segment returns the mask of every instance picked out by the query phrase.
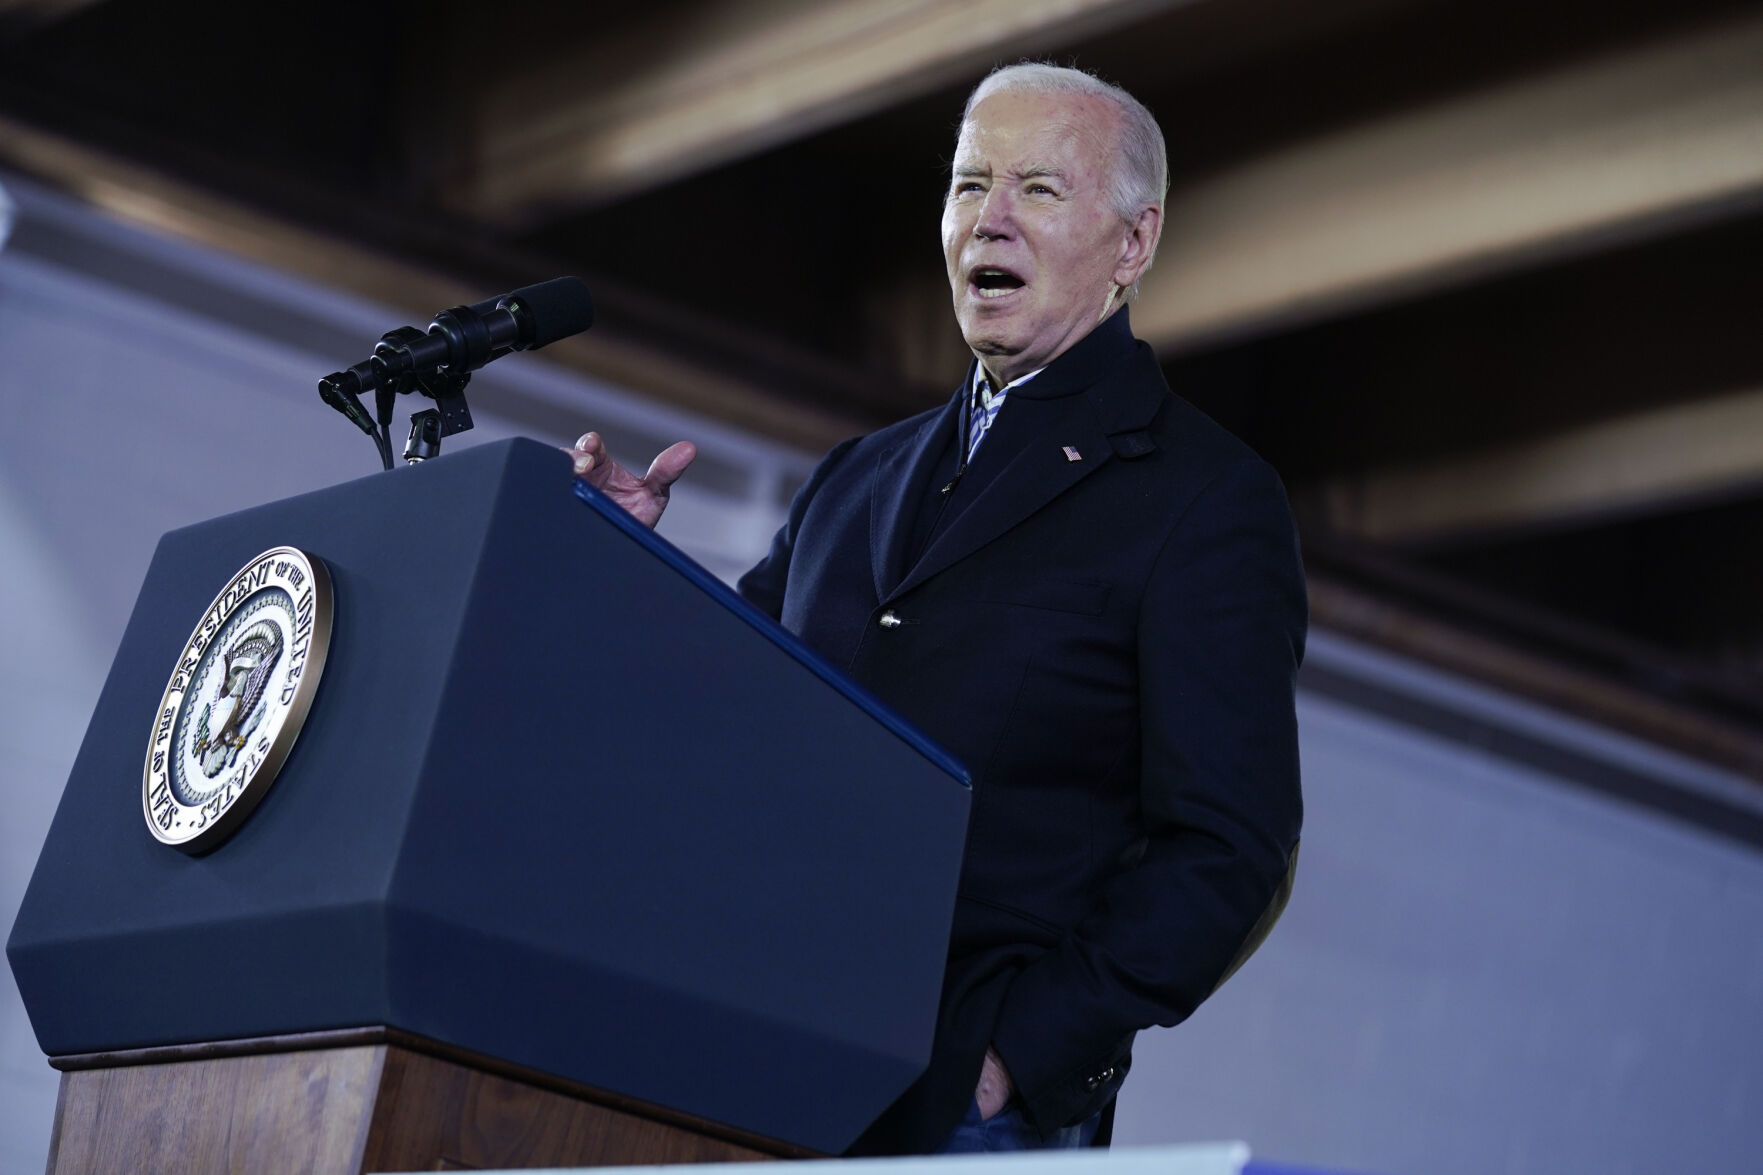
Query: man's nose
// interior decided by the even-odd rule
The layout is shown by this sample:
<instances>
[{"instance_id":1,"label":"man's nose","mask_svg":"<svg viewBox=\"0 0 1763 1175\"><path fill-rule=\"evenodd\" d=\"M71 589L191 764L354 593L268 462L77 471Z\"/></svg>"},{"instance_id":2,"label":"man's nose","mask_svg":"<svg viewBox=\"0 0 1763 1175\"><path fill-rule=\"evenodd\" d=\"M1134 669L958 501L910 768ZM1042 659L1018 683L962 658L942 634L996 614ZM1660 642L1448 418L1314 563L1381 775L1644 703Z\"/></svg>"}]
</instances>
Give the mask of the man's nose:
<instances>
[{"instance_id":1,"label":"man's nose","mask_svg":"<svg viewBox=\"0 0 1763 1175\"><path fill-rule=\"evenodd\" d=\"M1012 202L1009 191L995 185L986 194L974 226L974 235L982 239L996 239L1007 238L1012 234L1014 226Z\"/></svg>"}]
</instances>

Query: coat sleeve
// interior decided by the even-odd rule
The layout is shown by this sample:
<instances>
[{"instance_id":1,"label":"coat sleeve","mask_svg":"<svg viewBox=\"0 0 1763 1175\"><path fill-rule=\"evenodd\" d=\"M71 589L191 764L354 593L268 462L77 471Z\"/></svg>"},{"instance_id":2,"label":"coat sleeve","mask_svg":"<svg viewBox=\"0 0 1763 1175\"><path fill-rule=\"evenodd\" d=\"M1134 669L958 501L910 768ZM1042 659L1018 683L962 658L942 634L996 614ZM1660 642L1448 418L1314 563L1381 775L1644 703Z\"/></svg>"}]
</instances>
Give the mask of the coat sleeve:
<instances>
[{"instance_id":1,"label":"coat sleeve","mask_svg":"<svg viewBox=\"0 0 1763 1175\"><path fill-rule=\"evenodd\" d=\"M786 521L776 533L766 556L737 581L737 592L775 620L781 618L792 556L808 509L833 470L861 438L850 438L835 446L824 458L794 496Z\"/></svg>"},{"instance_id":2,"label":"coat sleeve","mask_svg":"<svg viewBox=\"0 0 1763 1175\"><path fill-rule=\"evenodd\" d=\"M1260 460L1243 459L1223 468L1170 531L1150 574L1139 612L1140 788L1145 837L1143 854L1108 881L1083 921L1013 979L992 1034L1031 1120L1045 1129L1081 1120L1106 1104L1124 1076L1133 1031L1184 1020L1254 949L1283 908L1295 862L1301 818L1294 692L1307 621L1305 588L1290 509L1276 474Z\"/></svg>"}]
</instances>

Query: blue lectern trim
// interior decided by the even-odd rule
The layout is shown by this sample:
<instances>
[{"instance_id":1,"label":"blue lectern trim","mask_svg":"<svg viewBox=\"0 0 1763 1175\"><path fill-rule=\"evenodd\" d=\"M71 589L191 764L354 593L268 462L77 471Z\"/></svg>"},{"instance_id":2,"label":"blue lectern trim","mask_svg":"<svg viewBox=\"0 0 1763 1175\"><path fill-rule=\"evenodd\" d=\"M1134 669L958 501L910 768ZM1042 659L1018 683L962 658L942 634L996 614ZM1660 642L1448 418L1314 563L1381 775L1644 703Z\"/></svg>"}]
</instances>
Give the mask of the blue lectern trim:
<instances>
[{"instance_id":1,"label":"blue lectern trim","mask_svg":"<svg viewBox=\"0 0 1763 1175\"><path fill-rule=\"evenodd\" d=\"M573 481L575 496L785 651L964 786L971 786L971 775L962 764L794 635L666 540L634 519L629 513L579 477Z\"/></svg>"}]
</instances>

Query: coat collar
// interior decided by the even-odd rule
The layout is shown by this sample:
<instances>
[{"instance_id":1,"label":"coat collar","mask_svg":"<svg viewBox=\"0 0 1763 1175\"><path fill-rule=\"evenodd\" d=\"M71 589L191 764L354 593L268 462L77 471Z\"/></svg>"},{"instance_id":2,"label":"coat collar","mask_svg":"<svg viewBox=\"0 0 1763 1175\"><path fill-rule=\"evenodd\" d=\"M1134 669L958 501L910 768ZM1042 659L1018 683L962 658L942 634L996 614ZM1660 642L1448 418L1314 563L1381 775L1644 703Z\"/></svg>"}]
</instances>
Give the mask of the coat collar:
<instances>
[{"instance_id":1,"label":"coat collar","mask_svg":"<svg viewBox=\"0 0 1763 1175\"><path fill-rule=\"evenodd\" d=\"M904 565L915 511L923 497L935 490L928 484L971 385L972 369L948 404L881 456L871 502L871 558L878 600L894 599L996 538L1115 459L1140 457L1156 449L1147 428L1170 393L1149 346L1132 338L1128 311L1121 309L1057 359L1031 381L1011 391L1011 397L1054 402L1033 439L1009 456L1008 462L909 568ZM1066 447L1081 455L1079 461L1068 458Z\"/></svg>"},{"instance_id":2,"label":"coat collar","mask_svg":"<svg viewBox=\"0 0 1763 1175\"><path fill-rule=\"evenodd\" d=\"M1128 310L1122 307L1049 364L1033 379L1013 389L1010 394L1028 399L1055 399L1070 395L1091 385L1130 353L1134 346Z\"/></svg>"}]
</instances>

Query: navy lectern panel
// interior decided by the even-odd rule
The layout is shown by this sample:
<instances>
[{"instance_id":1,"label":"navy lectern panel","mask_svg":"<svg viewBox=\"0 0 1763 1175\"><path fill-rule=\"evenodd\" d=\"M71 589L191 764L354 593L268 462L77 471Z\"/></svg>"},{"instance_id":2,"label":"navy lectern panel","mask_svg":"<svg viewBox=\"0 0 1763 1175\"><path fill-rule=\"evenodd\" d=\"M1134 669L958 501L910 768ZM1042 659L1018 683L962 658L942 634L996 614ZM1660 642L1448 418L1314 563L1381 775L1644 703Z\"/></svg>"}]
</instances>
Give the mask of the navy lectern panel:
<instances>
[{"instance_id":1,"label":"navy lectern panel","mask_svg":"<svg viewBox=\"0 0 1763 1175\"><path fill-rule=\"evenodd\" d=\"M382 1023L790 1142L839 1152L917 1075L927 1061L969 805L958 767L654 537L573 495L567 457L535 442L513 440L168 533L157 552L15 925L7 951L42 1047L52 1055ZM304 732L267 799L229 842L194 859L154 841L140 815L141 761L158 698L183 640L220 585L255 553L283 543L308 549L331 568L337 599L331 658Z\"/></svg>"}]
</instances>

